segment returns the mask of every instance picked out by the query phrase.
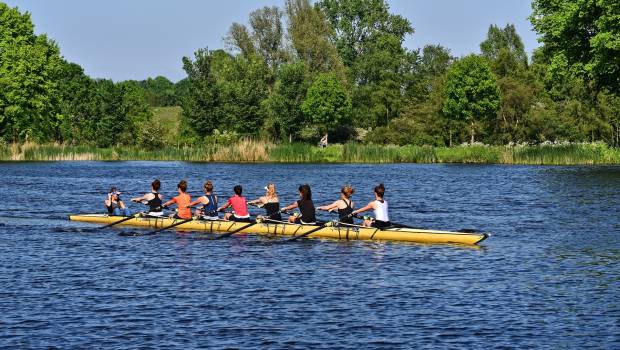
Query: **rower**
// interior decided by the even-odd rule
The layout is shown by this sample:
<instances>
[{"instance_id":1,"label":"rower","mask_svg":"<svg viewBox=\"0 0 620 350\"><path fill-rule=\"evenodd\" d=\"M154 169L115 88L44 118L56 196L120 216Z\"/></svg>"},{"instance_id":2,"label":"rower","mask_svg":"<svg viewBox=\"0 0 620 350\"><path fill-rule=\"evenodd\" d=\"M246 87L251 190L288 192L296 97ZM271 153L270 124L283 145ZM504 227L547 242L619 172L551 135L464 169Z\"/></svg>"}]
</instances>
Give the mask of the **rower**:
<instances>
[{"instance_id":1,"label":"rower","mask_svg":"<svg viewBox=\"0 0 620 350\"><path fill-rule=\"evenodd\" d=\"M173 216L176 218L187 220L192 219L191 209L188 207L191 201L191 196L186 193L187 189L187 180L181 180L177 186L178 191L179 195L164 203L163 207L166 208L170 205L175 204L177 205L177 213Z\"/></svg>"},{"instance_id":2,"label":"rower","mask_svg":"<svg viewBox=\"0 0 620 350\"><path fill-rule=\"evenodd\" d=\"M237 185L233 188L234 193L233 197L229 198L226 204L217 209L221 211L229 207L232 207L234 213L226 213L224 219L230 221L246 222L250 222L251 220L247 207L246 198L242 196L242 185Z\"/></svg>"},{"instance_id":3,"label":"rower","mask_svg":"<svg viewBox=\"0 0 620 350\"><path fill-rule=\"evenodd\" d=\"M351 199L354 192L353 186L346 185L341 188L341 198L329 205L323 206L318 207L317 209L331 212L336 208L338 213L340 223L350 224L354 224L351 214L353 212L354 204Z\"/></svg>"},{"instance_id":4,"label":"rower","mask_svg":"<svg viewBox=\"0 0 620 350\"><path fill-rule=\"evenodd\" d=\"M202 207L196 209L196 216L200 217L205 220L218 220L219 218L217 210L218 198L213 192L214 187L212 181L207 181L203 184L203 188L205 195L200 197L196 200L190 203L189 207L192 207L198 204L202 204Z\"/></svg>"},{"instance_id":5,"label":"rower","mask_svg":"<svg viewBox=\"0 0 620 350\"><path fill-rule=\"evenodd\" d=\"M253 205L258 205L263 207L266 211L266 216L263 216L263 218L272 220L276 220L281 221L282 219L280 212L280 208L279 199L276 190L275 184L270 183L264 188L266 192L265 195L253 201L249 201L248 204Z\"/></svg>"},{"instance_id":6,"label":"rower","mask_svg":"<svg viewBox=\"0 0 620 350\"><path fill-rule=\"evenodd\" d=\"M286 207L282 209L283 212L297 208L299 208L301 214L300 216L294 215L289 216L288 220L290 223L311 224L316 224L315 209L314 204L311 197L311 189L308 184L304 184L299 186L298 190L299 192L300 200L297 201Z\"/></svg>"},{"instance_id":7,"label":"rower","mask_svg":"<svg viewBox=\"0 0 620 350\"><path fill-rule=\"evenodd\" d=\"M374 210L375 218L373 219L365 218L363 224L364 226L373 227L381 229L391 226L389 219L388 212L388 203L384 199L385 188L382 183L374 187L375 200L370 202L369 204L364 207L354 211L351 214L352 216L372 209Z\"/></svg>"},{"instance_id":8,"label":"rower","mask_svg":"<svg viewBox=\"0 0 620 350\"><path fill-rule=\"evenodd\" d=\"M155 179L151 184L151 192L143 195L143 196L131 199L130 201L144 204L148 207L148 211L146 215L151 216L163 216L163 206L162 208L163 198L159 191L161 184L160 179Z\"/></svg>"},{"instance_id":9,"label":"rower","mask_svg":"<svg viewBox=\"0 0 620 350\"><path fill-rule=\"evenodd\" d=\"M108 194L106 199L104 200L104 204L108 212L108 215L121 216L121 215L126 216L131 216L129 209L125 205L125 204L120 197L121 192L117 191L117 187L113 186L110 190Z\"/></svg>"}]
</instances>

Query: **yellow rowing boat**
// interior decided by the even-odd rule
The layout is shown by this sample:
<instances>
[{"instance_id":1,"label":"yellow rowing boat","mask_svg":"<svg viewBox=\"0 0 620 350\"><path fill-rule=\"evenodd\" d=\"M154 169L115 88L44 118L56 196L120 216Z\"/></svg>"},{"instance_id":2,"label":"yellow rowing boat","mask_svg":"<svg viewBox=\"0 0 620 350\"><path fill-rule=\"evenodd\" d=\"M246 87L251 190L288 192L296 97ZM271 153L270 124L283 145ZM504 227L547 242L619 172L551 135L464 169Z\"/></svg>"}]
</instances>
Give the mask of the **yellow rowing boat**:
<instances>
[{"instance_id":1,"label":"yellow rowing boat","mask_svg":"<svg viewBox=\"0 0 620 350\"><path fill-rule=\"evenodd\" d=\"M395 228L381 229L339 224L341 225L329 225L309 234L307 238L316 238L356 240L393 241L423 243L465 244L472 245L479 243L488 237L487 233L473 232L456 232L410 228ZM318 227L317 225L303 225L280 222L259 222L238 232L274 236L299 236ZM193 220L175 227L180 230L201 231L216 233L225 233L234 231L248 224L247 222L233 222L221 220ZM165 217L135 217L118 224L130 226L146 227L154 229L166 227L180 222L182 220ZM75 221L102 224L110 224L122 220L123 217L100 214L83 214L81 215L71 215L70 220Z\"/></svg>"}]
</instances>

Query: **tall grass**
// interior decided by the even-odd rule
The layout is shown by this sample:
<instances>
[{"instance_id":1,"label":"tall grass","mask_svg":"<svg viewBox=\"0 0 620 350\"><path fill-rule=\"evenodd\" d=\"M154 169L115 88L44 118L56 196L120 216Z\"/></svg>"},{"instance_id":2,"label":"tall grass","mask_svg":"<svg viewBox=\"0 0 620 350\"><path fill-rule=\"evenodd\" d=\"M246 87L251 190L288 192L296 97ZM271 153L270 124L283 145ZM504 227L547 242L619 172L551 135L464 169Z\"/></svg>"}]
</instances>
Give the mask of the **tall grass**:
<instances>
[{"instance_id":1,"label":"tall grass","mask_svg":"<svg viewBox=\"0 0 620 350\"><path fill-rule=\"evenodd\" d=\"M611 148L603 143L518 146L487 146L483 145L448 147L373 145L356 144L334 145L321 149L313 145L297 143L281 144L245 139L229 145L206 144L189 147L167 147L157 150L147 150L135 147L98 148L90 146L75 146L60 144L37 144L31 143L0 145L0 161L76 161L87 160L104 161L127 160L144 160L210 162L263 162L302 163L400 163L456 163L523 164L571 165L580 164L620 164L620 149Z\"/></svg>"}]
</instances>

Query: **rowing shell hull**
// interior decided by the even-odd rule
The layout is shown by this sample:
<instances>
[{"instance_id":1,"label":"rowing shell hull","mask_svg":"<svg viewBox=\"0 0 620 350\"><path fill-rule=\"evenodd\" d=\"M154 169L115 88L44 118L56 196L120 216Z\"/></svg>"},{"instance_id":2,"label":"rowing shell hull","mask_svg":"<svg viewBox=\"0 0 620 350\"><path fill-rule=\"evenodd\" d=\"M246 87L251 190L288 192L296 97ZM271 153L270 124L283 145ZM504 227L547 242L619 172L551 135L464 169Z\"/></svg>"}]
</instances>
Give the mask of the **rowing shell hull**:
<instances>
[{"instance_id":1,"label":"rowing shell hull","mask_svg":"<svg viewBox=\"0 0 620 350\"><path fill-rule=\"evenodd\" d=\"M436 244L462 244L473 245L485 240L489 236L484 233L467 233L406 228L393 228L381 230L376 228L338 226L340 227L327 226L310 234L307 238L316 238L358 240L393 241ZM313 225L305 225L278 223L258 223L239 232L273 236L298 236L317 227ZM196 220L176 226L176 230L203 231L215 233L223 233L230 232L248 224L247 222L233 222L221 220L212 221L200 220ZM138 217L123 222L117 225L144 227L155 229L169 226L181 220L168 218ZM102 224L109 224L123 219L123 217L100 214L87 214L85 215L71 215L70 220L75 221Z\"/></svg>"}]
</instances>

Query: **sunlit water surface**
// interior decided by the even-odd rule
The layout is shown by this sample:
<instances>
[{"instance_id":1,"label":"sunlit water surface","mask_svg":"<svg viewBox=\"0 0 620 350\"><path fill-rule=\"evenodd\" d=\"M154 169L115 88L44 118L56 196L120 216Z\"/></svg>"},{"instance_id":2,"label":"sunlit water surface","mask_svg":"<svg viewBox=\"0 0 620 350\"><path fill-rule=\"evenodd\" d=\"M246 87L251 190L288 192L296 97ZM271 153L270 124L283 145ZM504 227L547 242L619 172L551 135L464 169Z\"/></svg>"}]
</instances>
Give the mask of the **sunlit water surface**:
<instances>
[{"instance_id":1,"label":"sunlit water surface","mask_svg":"<svg viewBox=\"0 0 620 350\"><path fill-rule=\"evenodd\" d=\"M546 167L442 165L272 165L204 164L165 162L70 162L62 163L0 163L0 347L12 348L173 348L222 347L245 348L620 348L620 167ZM102 201L110 185L118 185L128 198L146 191L153 177L161 178L166 199L173 195L177 181L185 177L196 194L205 178L214 180L220 197L228 196L233 185L242 183L249 198L259 195L267 182L276 182L283 202L293 202L299 183L310 182L316 203L328 203L337 198L340 185L349 183L357 187L354 198L359 206L371 200L371 186L385 181L393 221L424 227L447 229L475 228L493 234L479 249L392 243L302 240L278 245L281 240L242 235L221 240L207 240L195 233L166 232L148 237L119 237L122 228L95 230L92 225L67 221L70 213L102 212ZM132 211L143 210L138 204L131 204Z\"/></svg>"}]
</instances>

